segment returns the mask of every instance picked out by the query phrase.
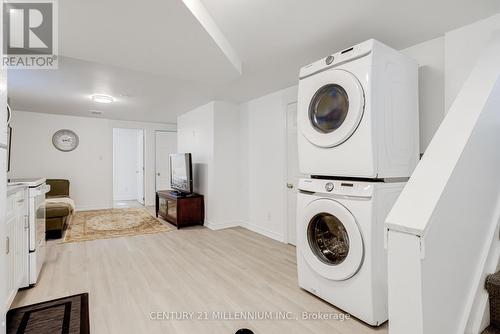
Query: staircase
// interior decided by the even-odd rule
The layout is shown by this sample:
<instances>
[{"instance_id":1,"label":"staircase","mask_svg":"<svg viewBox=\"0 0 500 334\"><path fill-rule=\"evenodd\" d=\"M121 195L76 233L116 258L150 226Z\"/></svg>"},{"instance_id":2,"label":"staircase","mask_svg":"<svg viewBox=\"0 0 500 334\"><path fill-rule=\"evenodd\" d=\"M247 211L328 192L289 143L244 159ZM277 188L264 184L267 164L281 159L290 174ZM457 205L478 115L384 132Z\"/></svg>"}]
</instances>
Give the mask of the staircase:
<instances>
[{"instance_id":1,"label":"staircase","mask_svg":"<svg viewBox=\"0 0 500 334\"><path fill-rule=\"evenodd\" d=\"M495 312L500 313L500 274L488 275L499 271L500 247L500 183L496 182L500 168L500 88L500 30L492 37L457 97L404 190L386 220L386 244L388 252L389 310L389 334L480 334L491 322L492 326L487 333L500 333L494 326L500 329L500 317L496 318ZM485 280L489 289L492 310L490 319L488 296L485 287Z\"/></svg>"}]
</instances>

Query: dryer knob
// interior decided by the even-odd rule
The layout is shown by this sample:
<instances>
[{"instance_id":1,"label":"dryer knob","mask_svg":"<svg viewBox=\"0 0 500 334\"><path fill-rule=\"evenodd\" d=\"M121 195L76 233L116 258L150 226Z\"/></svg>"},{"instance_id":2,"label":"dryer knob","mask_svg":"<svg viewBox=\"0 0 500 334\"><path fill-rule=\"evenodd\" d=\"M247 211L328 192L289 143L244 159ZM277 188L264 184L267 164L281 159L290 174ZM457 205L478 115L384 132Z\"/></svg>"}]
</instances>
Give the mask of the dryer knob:
<instances>
[{"instance_id":1,"label":"dryer knob","mask_svg":"<svg viewBox=\"0 0 500 334\"><path fill-rule=\"evenodd\" d=\"M331 192L334 188L334 184L331 182L329 182L325 184L325 189L327 192Z\"/></svg>"},{"instance_id":2,"label":"dryer knob","mask_svg":"<svg viewBox=\"0 0 500 334\"><path fill-rule=\"evenodd\" d=\"M334 60L334 56L330 56L332 55L328 56L325 60L326 65L328 65L332 64Z\"/></svg>"}]
</instances>

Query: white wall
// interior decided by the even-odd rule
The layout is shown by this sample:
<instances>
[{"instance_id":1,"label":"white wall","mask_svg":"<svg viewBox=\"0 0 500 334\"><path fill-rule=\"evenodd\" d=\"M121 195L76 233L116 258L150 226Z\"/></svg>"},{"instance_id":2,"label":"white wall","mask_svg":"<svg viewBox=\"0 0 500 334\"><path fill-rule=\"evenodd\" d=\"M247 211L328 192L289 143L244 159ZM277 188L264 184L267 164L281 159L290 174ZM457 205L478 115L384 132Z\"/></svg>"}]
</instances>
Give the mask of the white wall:
<instances>
[{"instance_id":1,"label":"white wall","mask_svg":"<svg viewBox=\"0 0 500 334\"><path fill-rule=\"evenodd\" d=\"M245 221L244 226L254 231L265 235L277 240L284 241L286 228L286 128L286 105L297 100L297 85L283 90L252 100L241 105L241 154L248 154L242 161L242 184L241 189L247 190L247 195L241 199L245 202L241 206Z\"/></svg>"},{"instance_id":2,"label":"white wall","mask_svg":"<svg viewBox=\"0 0 500 334\"><path fill-rule=\"evenodd\" d=\"M286 229L286 197L283 189L286 181L285 167L286 159L285 132L285 110L287 104L296 101L297 86L294 86L247 102L240 105L239 133L240 151L239 163L240 211L245 226L253 230L279 240L283 240ZM420 148L422 154L426 149L444 118L446 110L465 80L477 57L479 50L487 41L490 31L500 26L500 14L491 18L448 33L442 37L427 41L401 51L413 58L419 63L419 78Z\"/></svg>"},{"instance_id":3,"label":"white wall","mask_svg":"<svg viewBox=\"0 0 500 334\"><path fill-rule=\"evenodd\" d=\"M214 207L212 219L219 227L228 226L236 226L241 224L242 220L240 195L241 191L239 186L240 182L240 147L239 138L240 134L239 127L240 123L239 114L239 106L221 101L215 101L214 126L214 182L213 186L216 194L217 203Z\"/></svg>"},{"instance_id":4,"label":"white wall","mask_svg":"<svg viewBox=\"0 0 500 334\"><path fill-rule=\"evenodd\" d=\"M500 13L491 17L463 27L449 32L445 34L445 111L447 112L472 70L490 38L493 31L500 29Z\"/></svg>"},{"instance_id":5,"label":"white wall","mask_svg":"<svg viewBox=\"0 0 500 334\"><path fill-rule=\"evenodd\" d=\"M205 225L210 228L217 229L241 225L241 212L239 208L240 203L239 198L240 193L239 186L239 119L238 106L229 103L218 101L213 101L178 117L178 152L192 153L194 181L194 191L203 194L205 198Z\"/></svg>"},{"instance_id":6,"label":"white wall","mask_svg":"<svg viewBox=\"0 0 500 334\"><path fill-rule=\"evenodd\" d=\"M109 120L98 118L90 118L38 113L14 111L12 120L13 132L12 172L10 178L25 177L67 178L71 181L71 195L74 199L79 210L99 209L112 207L113 195L113 172L112 153L113 141L112 128L122 128L145 129L145 199L146 205L154 205L155 197L155 130L176 130L176 125ZM60 152L52 146L52 136L58 129L71 129L78 134L80 141L79 147L73 152Z\"/></svg>"},{"instance_id":7,"label":"white wall","mask_svg":"<svg viewBox=\"0 0 500 334\"><path fill-rule=\"evenodd\" d=\"M193 188L194 192L205 195L205 199L206 221L212 216L211 211L213 206L212 199L209 193L210 189L210 181L209 173L213 172L214 140L214 115L214 101L204 105L178 117L177 122L177 149L179 153L192 153L193 175Z\"/></svg>"},{"instance_id":8,"label":"white wall","mask_svg":"<svg viewBox=\"0 0 500 334\"><path fill-rule=\"evenodd\" d=\"M286 140L285 136L286 114L286 105L297 101L297 85L241 104L240 109L240 184L240 208L245 227L280 241L285 240L286 226ZM438 38L404 50L403 53L407 54L417 60L420 66L420 123L421 151L424 151L442 120L444 115L444 38Z\"/></svg>"},{"instance_id":9,"label":"white wall","mask_svg":"<svg viewBox=\"0 0 500 334\"><path fill-rule=\"evenodd\" d=\"M142 130L130 129L125 129L115 128L113 131L113 200L138 200L138 180L137 169L143 158L138 155L139 135L142 136Z\"/></svg>"},{"instance_id":10,"label":"white wall","mask_svg":"<svg viewBox=\"0 0 500 334\"><path fill-rule=\"evenodd\" d=\"M285 190L286 178L286 141L285 137L286 113L286 105L297 100L297 85L241 104L240 119L240 140L241 150L240 167L241 209L245 227L280 241L285 240L286 232L286 194ZM414 58L419 64L420 123L421 153L425 150L444 117L444 38L437 38L406 49L401 51Z\"/></svg>"},{"instance_id":11,"label":"white wall","mask_svg":"<svg viewBox=\"0 0 500 334\"><path fill-rule=\"evenodd\" d=\"M431 140L444 117L444 37L440 37L429 41L424 42L400 51L418 61L419 66L419 93L420 135L420 153L424 153Z\"/></svg>"}]
</instances>

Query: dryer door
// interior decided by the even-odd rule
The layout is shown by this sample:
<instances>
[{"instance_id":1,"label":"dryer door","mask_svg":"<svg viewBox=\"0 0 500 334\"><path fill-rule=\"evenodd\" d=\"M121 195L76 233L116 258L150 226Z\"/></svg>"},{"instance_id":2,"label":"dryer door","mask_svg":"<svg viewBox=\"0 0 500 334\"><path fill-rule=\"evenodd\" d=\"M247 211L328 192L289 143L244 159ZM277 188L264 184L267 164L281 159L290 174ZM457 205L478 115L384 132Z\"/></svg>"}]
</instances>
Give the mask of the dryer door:
<instances>
[{"instance_id":1,"label":"dryer door","mask_svg":"<svg viewBox=\"0 0 500 334\"><path fill-rule=\"evenodd\" d=\"M299 106L298 117L299 127L303 136L314 145L321 147L334 147L339 145L349 139L356 130L363 116L365 101L363 89L358 79L351 73L347 71L338 69L331 69L314 75L308 78L301 80L299 84Z\"/></svg>"},{"instance_id":2,"label":"dryer door","mask_svg":"<svg viewBox=\"0 0 500 334\"><path fill-rule=\"evenodd\" d=\"M305 208L303 217L300 217L298 236L300 243L299 247L303 256L315 272L328 279L335 280L345 280L350 278L357 273L363 261L364 249L362 236L355 218L343 205L332 199L321 198L312 202Z\"/></svg>"}]
</instances>

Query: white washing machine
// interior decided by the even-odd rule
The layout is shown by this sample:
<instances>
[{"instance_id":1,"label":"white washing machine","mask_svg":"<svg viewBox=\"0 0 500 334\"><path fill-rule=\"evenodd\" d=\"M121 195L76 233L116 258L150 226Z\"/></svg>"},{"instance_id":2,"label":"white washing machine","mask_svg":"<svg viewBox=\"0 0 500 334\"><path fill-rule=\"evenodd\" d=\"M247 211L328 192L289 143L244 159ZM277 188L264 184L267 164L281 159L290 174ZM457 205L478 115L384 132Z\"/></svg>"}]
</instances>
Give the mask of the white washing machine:
<instances>
[{"instance_id":1,"label":"white washing machine","mask_svg":"<svg viewBox=\"0 0 500 334\"><path fill-rule=\"evenodd\" d=\"M387 261L384 246L384 221L406 183L367 182L344 180L300 179L297 207L297 258L299 283L300 287L373 326L382 325L388 318L387 275Z\"/></svg>"},{"instance_id":2,"label":"white washing machine","mask_svg":"<svg viewBox=\"0 0 500 334\"><path fill-rule=\"evenodd\" d=\"M327 57L302 68L300 72L298 100L298 143L300 172L308 175L344 177L379 178L390 178L409 177L416 166L419 156L418 77L418 64L413 60L375 40L370 40Z\"/></svg>"}]
</instances>

